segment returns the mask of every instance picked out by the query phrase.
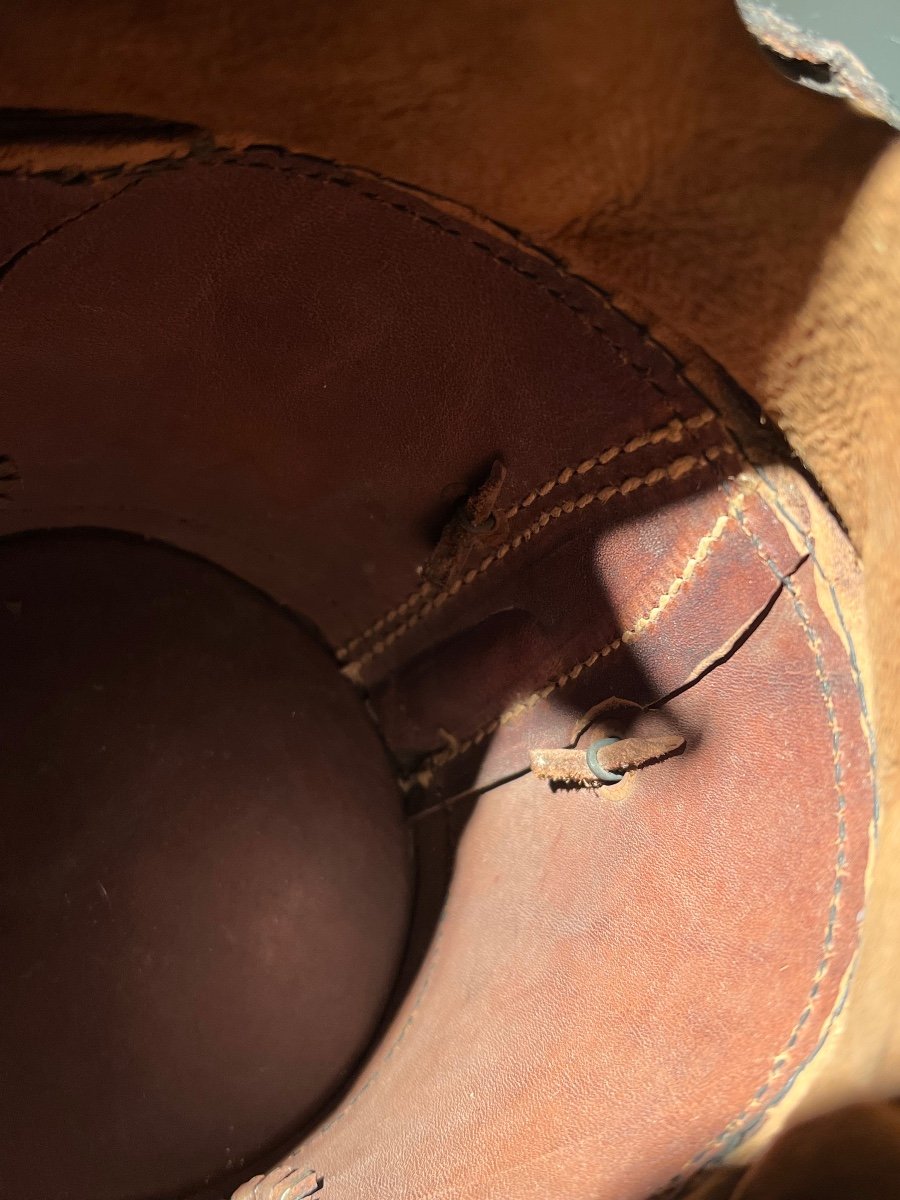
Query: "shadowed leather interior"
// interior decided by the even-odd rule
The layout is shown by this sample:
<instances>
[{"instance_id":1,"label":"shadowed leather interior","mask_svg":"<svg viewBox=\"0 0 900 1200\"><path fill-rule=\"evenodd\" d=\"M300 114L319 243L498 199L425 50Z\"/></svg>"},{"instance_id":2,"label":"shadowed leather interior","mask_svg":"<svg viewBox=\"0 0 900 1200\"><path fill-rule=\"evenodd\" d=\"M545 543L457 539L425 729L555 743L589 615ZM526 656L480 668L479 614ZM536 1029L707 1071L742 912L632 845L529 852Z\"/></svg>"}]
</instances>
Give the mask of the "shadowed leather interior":
<instances>
[{"instance_id":1,"label":"shadowed leather interior","mask_svg":"<svg viewBox=\"0 0 900 1200\"><path fill-rule=\"evenodd\" d=\"M322 820L359 869L340 894L354 897L324 980L297 940L294 985L311 970L311 989L284 1048L289 997L275 987L280 1019L265 1047L225 1037L226 1050L196 1044L177 1019L175 1045L191 1044L183 1077L152 1076L168 1120L179 1095L197 1098L245 1052L277 1083L277 1108L240 1088L223 1096L209 1152L229 1166L228 1105L242 1106L260 1152L285 1138L293 1104L297 1136L316 1099L325 1105L307 1139L239 1194L266 1198L312 1181L327 1195L538 1197L564 1172L568 1197L640 1198L726 1153L748 1135L818 1051L840 1006L857 945L874 801L867 709L855 653L858 566L835 520L774 442L759 434L734 386L704 391L679 359L609 299L501 230L466 221L410 190L322 161L257 148L65 182L50 176L0 178L0 211L13 258L0 287L0 368L10 402L1 449L12 465L2 523L7 589L18 581L24 546L48 548L44 590L62 610L70 576L89 594L94 559L137 622L121 638L146 647L162 626L152 599L174 571L177 596L215 592L189 616L202 646L207 613L253 609L278 670L247 666L259 698L246 712L271 735L269 682L304 690L313 676L346 717L327 720L307 695L276 744L287 759L256 766L260 778L318 763L315 786L279 791L278 813L296 838L296 878L278 851L285 887L311 879L304 829ZM529 771L533 749L572 747L603 735L677 734L686 749L606 789L556 787ZM415 847L417 888L397 1010L359 1075L332 1104L327 1097L386 1000L403 926L403 839L391 821L394 788ZM301 1065L336 1003L354 1009L356 1024L314 1089ZM119 1158L103 1156L88 1135L81 1194L123 1195ZM273 982L253 929L236 933L246 984L267 993ZM20 542L28 530L108 528L166 543L105 540L95 534ZM235 803L226 789L199 815L195 855ZM55 1111L74 1141L98 1129L73 1104ZM29 1200L28 1154L6 1144ZM172 726L190 743L202 702ZM144 784L132 774L121 783L134 806ZM327 653L276 606L313 626ZM33 983L15 990L21 1024ZM172 1190L148 1172L145 1196ZM226 569L259 594L178 550ZM265 886L249 910L277 902ZM8 1050L22 1087L30 1075ZM26 915L14 937L30 945ZM45 997L47 1021L63 1001Z\"/></svg>"},{"instance_id":2,"label":"shadowed leather interior","mask_svg":"<svg viewBox=\"0 0 900 1200\"><path fill-rule=\"evenodd\" d=\"M191 1192L230 1177L296 1132L347 1079L386 1003L406 933L409 853L394 782L376 732L322 646L282 609L219 570L159 544L92 531L15 537L0 542L0 642L5 684L2 694L2 955L9 983L0 994L0 1059L4 1089L0 1164L4 1188L34 1196L56 1194L60 1160L66 1163L65 1195L86 1200Z\"/></svg>"}]
</instances>

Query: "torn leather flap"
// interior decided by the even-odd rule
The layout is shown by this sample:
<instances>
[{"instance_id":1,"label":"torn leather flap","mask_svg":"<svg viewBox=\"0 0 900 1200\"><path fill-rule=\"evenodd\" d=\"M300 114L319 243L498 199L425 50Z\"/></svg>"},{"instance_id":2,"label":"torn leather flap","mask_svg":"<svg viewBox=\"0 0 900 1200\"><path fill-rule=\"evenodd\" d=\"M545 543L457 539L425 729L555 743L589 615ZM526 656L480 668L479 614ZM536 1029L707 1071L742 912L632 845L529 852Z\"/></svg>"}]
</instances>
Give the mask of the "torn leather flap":
<instances>
[{"instance_id":1,"label":"torn leather flap","mask_svg":"<svg viewBox=\"0 0 900 1200\"><path fill-rule=\"evenodd\" d=\"M670 735L616 738L599 737L594 741L590 740L581 748L545 749L532 750L530 756L531 771L538 778L554 783L592 785L619 781L624 773L661 761L684 748L686 742L681 735ZM606 779L603 772L619 778Z\"/></svg>"}]
</instances>

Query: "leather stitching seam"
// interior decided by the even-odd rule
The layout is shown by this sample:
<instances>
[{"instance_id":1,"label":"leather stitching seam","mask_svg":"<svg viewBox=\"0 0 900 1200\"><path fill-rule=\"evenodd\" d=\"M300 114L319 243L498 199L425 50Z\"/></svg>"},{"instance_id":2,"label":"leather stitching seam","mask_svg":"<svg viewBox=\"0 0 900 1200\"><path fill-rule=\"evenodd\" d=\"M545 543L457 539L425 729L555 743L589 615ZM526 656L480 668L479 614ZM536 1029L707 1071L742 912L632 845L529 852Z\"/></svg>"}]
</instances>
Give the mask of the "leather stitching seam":
<instances>
[{"instance_id":1,"label":"leather stitching seam","mask_svg":"<svg viewBox=\"0 0 900 1200\"><path fill-rule=\"evenodd\" d=\"M695 432L717 419L713 410L709 409L687 419L675 418L665 425L636 436L621 444L607 448L586 459L566 467L505 510L503 516L510 522L524 509L528 508L538 500L546 497L559 486L564 486L577 476L585 475L601 466L606 466L620 456L632 454L643 448L665 442L676 444L682 442L687 434ZM425 602L435 589L426 580L403 601L389 610L371 625L337 649L336 654L340 661L346 661L353 652L396 620ZM370 659L363 655L356 663L362 665ZM371 657L380 652L373 647ZM438 602L438 597L432 597L432 603Z\"/></svg>"},{"instance_id":2,"label":"leather stitching seam","mask_svg":"<svg viewBox=\"0 0 900 1200\"><path fill-rule=\"evenodd\" d=\"M505 237L512 238L514 251L536 263L542 270L526 265L467 231L467 226L441 219L363 186L367 178L385 186L406 191L414 198L430 206L446 197L418 189L413 185L375 172L325 159L320 160L332 173L297 165L303 156L276 146L246 146L241 157L222 149L218 158L208 153L163 161L164 168L182 168L192 162L201 165L234 165L293 174L350 189L369 200L403 213L450 236L459 238L488 256L491 260L528 280L579 318L615 352L621 362L658 393L674 418L680 417L671 395L671 385L662 383L653 376L653 367L638 363L586 309L559 287L553 287L542 275L551 271L562 286L570 286L574 281L609 312L627 325L649 352L667 364L676 380L707 409L712 408L709 399L687 373L688 368L651 330L615 301L613 295L595 283L568 273L560 262L516 231L498 224L469 206L469 216L493 226ZM248 160L245 156L255 151L292 157L295 161L282 166L275 163Z\"/></svg>"},{"instance_id":3,"label":"leather stitching seam","mask_svg":"<svg viewBox=\"0 0 900 1200\"><path fill-rule=\"evenodd\" d=\"M767 557L756 535L749 533L745 520L735 511L741 528L754 544L761 558L787 589L816 661L816 672L832 731L833 766L841 813L847 805L841 785L840 738L822 655L821 642L813 629L795 586L781 576L775 564ZM185 159L165 161L166 168L183 168L190 164L217 165L240 165L275 170L354 188L363 196L401 211L452 236L461 237L461 231L416 210L359 187L353 179L300 168L296 166L277 166L271 163L246 162L236 159L201 159L191 155ZM488 254L495 261L534 281L542 290L580 316L584 317L595 331L601 334L622 359L671 404L664 387L650 375L649 370L634 363L602 327L593 322L583 308L572 301L561 291L546 284L537 272L527 269L508 256L500 254L491 245L469 237L470 243ZM821 979L828 967L827 951L833 943L843 852L841 841L845 834L845 824L841 816L838 829L838 864L822 959L810 993L810 1002L799 1019L791 1036L794 1041L808 1018L812 1003L818 994ZM671 366L677 378L706 404L707 400L685 374L685 366L674 357L669 350L595 287L590 291L639 334L640 339L652 352L662 355ZM755 1094L753 1102L737 1117L701 1152L689 1162L690 1167L723 1144L734 1127L757 1107L769 1089L774 1075L781 1072L788 1063L783 1053L775 1061L767 1084ZM434 971L441 929L432 944L432 958L418 998L402 1030L386 1055L382 1065L388 1061L403 1040L428 989ZM341 1111L317 1131L315 1138L326 1132L352 1108L378 1077L380 1067ZM149 174L149 170L145 167L124 167L84 174L81 178L90 180L108 178L118 174ZM56 172L10 172L19 175L52 178L63 184ZM82 182L75 178L67 182Z\"/></svg>"},{"instance_id":4,"label":"leather stitching seam","mask_svg":"<svg viewBox=\"0 0 900 1200\"><path fill-rule=\"evenodd\" d=\"M803 1028L811 1017L821 990L821 984L831 965L840 906L840 900L846 868L846 798L843 786L844 769L841 760L841 732L835 711L831 685L824 659L824 648L801 597L798 584L783 574L768 553L743 512L735 512L739 527L750 542L761 561L785 589L813 656L817 681L831 735L832 767L837 803L836 857L830 902L820 956L805 1005L781 1051L775 1057L766 1080L757 1090L743 1111L732 1118L721 1131L686 1163L667 1185L667 1189L678 1188L688 1172L692 1172L705 1160L714 1160L718 1152L726 1153L743 1139L738 1127L760 1108L765 1111L781 1097L777 1094L763 1105L776 1082L788 1069ZM820 1040L827 1035L830 1021ZM831 1015L832 1022L837 1013L837 1008ZM802 1069L806 1062L800 1062L798 1070Z\"/></svg>"},{"instance_id":5,"label":"leather stitching seam","mask_svg":"<svg viewBox=\"0 0 900 1200\"><path fill-rule=\"evenodd\" d=\"M165 158L142 164L117 166L89 171L0 171L0 175L51 180L59 186L73 186L127 176L137 180L169 170L184 170L194 167L235 166L295 175L349 189L366 199L401 212L450 236L462 239L497 263L530 281L588 325L614 351L621 361L658 393L675 419L681 419L670 394L672 386L655 379L652 367L636 362L584 305L578 303L562 289L573 279L553 260L511 230L498 227L506 237L514 237L514 252L534 260L536 267L528 266L460 226L384 195L368 186L369 179L393 188L405 189L418 199L415 189L403 182L322 159L319 166L313 166L310 159L276 146L247 146L242 153L226 148L210 151L204 148L179 158ZM711 409L709 400L687 374L687 368L651 331L614 302L613 297L595 284L580 280L576 281L589 295L634 332L648 351L669 366L675 379L702 403L704 411ZM248 158L253 152L273 154L290 161L276 162ZM442 197L423 194L421 202L431 204ZM561 286L553 286L544 276L552 271ZM473 210L471 215L486 222L490 219ZM109 199L117 199L127 188Z\"/></svg>"},{"instance_id":6,"label":"leather stitching seam","mask_svg":"<svg viewBox=\"0 0 900 1200\"><path fill-rule=\"evenodd\" d=\"M445 907L432 943L428 965L414 1004L396 1037L371 1075L338 1112L315 1131L296 1151L296 1155L305 1154L308 1147L328 1132L348 1114L380 1078L385 1067L405 1040L430 989L439 957L447 921L448 911ZM632 629L645 628L656 621L674 597L689 580L697 566L707 558L712 548L723 536L730 521L737 516L744 499L742 492L732 500L726 513L721 514L709 532L701 538L694 552L686 562L680 576L676 578L650 611L636 622ZM567 677L559 677L558 687L577 675L570 672ZM620 645L627 634L623 633L617 641ZM597 657L601 657L602 651L597 651Z\"/></svg>"},{"instance_id":7,"label":"leather stitching seam","mask_svg":"<svg viewBox=\"0 0 900 1200\"><path fill-rule=\"evenodd\" d=\"M743 494L738 494L729 506L728 511L719 517L708 534L701 538L694 552L686 562L680 575L673 580L651 608L616 638L595 651L546 684L463 738L448 737L449 745L444 749L428 756L414 774L399 783L406 790L417 784L426 787L432 782L435 769L442 767L481 743L500 728L536 706L539 702L581 675L584 670L589 670L601 659L615 652L623 645L631 644L647 629L654 625L669 605L690 580L696 569L709 555L713 547L723 536L730 521L737 518L743 502Z\"/></svg>"},{"instance_id":8,"label":"leather stitching seam","mask_svg":"<svg viewBox=\"0 0 900 1200\"><path fill-rule=\"evenodd\" d=\"M448 588L425 600L422 605L357 659L345 665L344 670L349 671L363 667L401 638L434 610L440 607L509 554L532 540L553 522L596 503L605 504L618 496L625 496L643 487L653 487L666 482L673 482L716 462L727 446L720 445L707 448L698 455L680 457L667 465L654 467L643 476L626 478L622 483L579 495L543 511L537 519L484 558L478 566L470 569Z\"/></svg>"},{"instance_id":9,"label":"leather stitching seam","mask_svg":"<svg viewBox=\"0 0 900 1200\"><path fill-rule=\"evenodd\" d=\"M126 164L86 171L53 169L33 172L18 170L0 171L0 175L22 178L45 178L65 187L98 182L121 176L142 177L194 167L234 166L293 175L346 188L374 202L403 213L450 236L460 238L498 263L533 283L580 318L601 335L618 357L671 405L668 386L653 377L652 368L637 363L587 311L559 287L555 287L543 277L543 272L553 272L563 286L571 279L551 256L546 254L510 229L500 226L472 208L469 216L493 224L504 236L514 238L514 251L534 259L543 270L539 271L498 250L496 246L466 232L466 227L438 217L371 189L370 181L401 190L429 205L445 197L415 189L413 185L374 172L324 159L316 160L275 145L248 145L240 151L222 146L211 151L205 147L179 158L169 157L140 164ZM597 286L580 279L581 286L636 333L646 348L669 364L676 378L705 404L709 403L685 373L685 367L652 333L650 329L614 303L612 296ZM253 153L266 153L291 160L283 163L250 158Z\"/></svg>"}]
</instances>

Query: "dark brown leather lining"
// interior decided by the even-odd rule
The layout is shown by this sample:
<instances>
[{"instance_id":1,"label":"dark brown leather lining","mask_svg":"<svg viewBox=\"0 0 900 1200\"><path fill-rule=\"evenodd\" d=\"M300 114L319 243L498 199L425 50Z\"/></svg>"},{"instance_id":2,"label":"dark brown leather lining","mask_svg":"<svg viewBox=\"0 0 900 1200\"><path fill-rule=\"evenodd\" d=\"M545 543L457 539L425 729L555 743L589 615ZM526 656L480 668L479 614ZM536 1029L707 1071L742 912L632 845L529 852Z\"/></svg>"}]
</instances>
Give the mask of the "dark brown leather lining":
<instances>
[{"instance_id":1,"label":"dark brown leather lining","mask_svg":"<svg viewBox=\"0 0 900 1200\"><path fill-rule=\"evenodd\" d=\"M218 1183L218 1193L310 1120L346 1081L382 1014L406 936L409 848L389 763L357 699L310 633L250 587L177 551L138 539L75 531L0 539L0 591L2 855L0 862L0 957L8 980L0 995L0 1072L4 1079L0 1147L1 1187L26 1196L63 1192L74 1200L181 1194Z\"/></svg>"}]
</instances>

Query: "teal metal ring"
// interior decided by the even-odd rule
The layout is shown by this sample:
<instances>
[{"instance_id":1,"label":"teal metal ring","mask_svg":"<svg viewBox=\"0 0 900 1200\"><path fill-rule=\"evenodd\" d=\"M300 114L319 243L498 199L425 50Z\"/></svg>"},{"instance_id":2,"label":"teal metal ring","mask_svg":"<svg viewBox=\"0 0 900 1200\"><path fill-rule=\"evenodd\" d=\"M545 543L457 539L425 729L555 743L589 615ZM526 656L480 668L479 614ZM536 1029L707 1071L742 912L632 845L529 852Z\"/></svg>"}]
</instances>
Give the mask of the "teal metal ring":
<instances>
[{"instance_id":1,"label":"teal metal ring","mask_svg":"<svg viewBox=\"0 0 900 1200\"><path fill-rule=\"evenodd\" d=\"M598 753L602 748L620 741L619 737L607 737L596 740L589 745L586 751L586 758L587 766L595 777L602 782L609 784L620 782L625 775L610 771L601 766L597 758Z\"/></svg>"}]
</instances>

